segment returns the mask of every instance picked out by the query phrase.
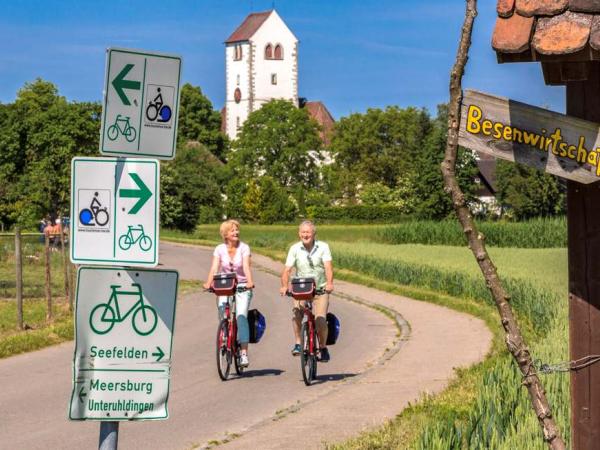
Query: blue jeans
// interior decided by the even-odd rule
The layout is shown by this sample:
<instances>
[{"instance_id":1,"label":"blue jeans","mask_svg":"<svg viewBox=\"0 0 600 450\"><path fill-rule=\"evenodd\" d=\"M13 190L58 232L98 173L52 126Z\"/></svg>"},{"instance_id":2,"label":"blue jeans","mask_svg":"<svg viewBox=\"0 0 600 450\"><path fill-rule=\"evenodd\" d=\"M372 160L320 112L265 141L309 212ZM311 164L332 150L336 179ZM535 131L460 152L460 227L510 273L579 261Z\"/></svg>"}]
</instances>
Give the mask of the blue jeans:
<instances>
[{"instance_id":1,"label":"blue jeans","mask_svg":"<svg viewBox=\"0 0 600 450\"><path fill-rule=\"evenodd\" d=\"M238 342L241 344L247 344L249 341L249 336L248 311L253 295L253 290L248 290L243 292L238 292L235 294L236 302L236 314L238 331L237 334ZM223 320L225 307L228 300L228 296L217 296L217 305L219 313L219 320ZM237 285L242 288L245 284L241 284Z\"/></svg>"}]
</instances>

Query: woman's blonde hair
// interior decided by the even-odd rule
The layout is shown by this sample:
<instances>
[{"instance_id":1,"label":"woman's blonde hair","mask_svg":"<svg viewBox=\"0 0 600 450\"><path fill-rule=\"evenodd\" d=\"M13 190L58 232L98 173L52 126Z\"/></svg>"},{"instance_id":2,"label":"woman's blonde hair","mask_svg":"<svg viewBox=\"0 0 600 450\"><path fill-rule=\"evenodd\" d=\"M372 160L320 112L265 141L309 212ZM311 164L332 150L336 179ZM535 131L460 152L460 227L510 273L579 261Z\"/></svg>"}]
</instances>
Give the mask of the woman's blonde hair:
<instances>
[{"instance_id":1,"label":"woman's blonde hair","mask_svg":"<svg viewBox=\"0 0 600 450\"><path fill-rule=\"evenodd\" d=\"M240 228L240 223L235 220L231 219L224 222L220 225L220 234L224 242L226 242L226 236L233 227L237 227L238 231Z\"/></svg>"}]
</instances>

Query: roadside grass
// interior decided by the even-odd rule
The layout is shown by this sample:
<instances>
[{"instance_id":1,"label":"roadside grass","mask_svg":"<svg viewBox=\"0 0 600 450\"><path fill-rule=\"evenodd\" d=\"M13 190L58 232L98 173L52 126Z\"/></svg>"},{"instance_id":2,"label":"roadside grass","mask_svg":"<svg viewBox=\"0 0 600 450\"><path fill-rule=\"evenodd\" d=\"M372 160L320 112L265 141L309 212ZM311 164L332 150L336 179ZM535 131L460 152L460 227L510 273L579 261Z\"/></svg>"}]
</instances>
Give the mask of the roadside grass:
<instances>
[{"instance_id":1,"label":"roadside grass","mask_svg":"<svg viewBox=\"0 0 600 450\"><path fill-rule=\"evenodd\" d=\"M536 418L530 406L526 390L521 385L521 376L505 346L497 313L472 255L468 249L459 247L412 245L390 245L360 242L356 237L350 242L330 241L335 260L337 277L467 312L485 320L494 334L493 348L486 360L469 368L458 370L446 390L435 396L423 398L383 426L364 433L346 442L330 445L330 449L416 448L422 449L475 448L513 449L545 449ZM546 362L564 361L568 358L567 303L567 269L566 248L537 249L489 248L490 252L512 297L512 303L530 347L533 358ZM570 413L568 374L551 374L542 377L556 418L567 442L570 437L569 419ZM242 226L243 239L257 251L282 260L288 245L295 240L293 225L290 240L283 244L282 234L273 237L265 227L248 234L248 226ZM215 238L205 234L205 244L218 242L216 233ZM269 244L267 249L259 245L265 242Z\"/></svg>"}]
</instances>

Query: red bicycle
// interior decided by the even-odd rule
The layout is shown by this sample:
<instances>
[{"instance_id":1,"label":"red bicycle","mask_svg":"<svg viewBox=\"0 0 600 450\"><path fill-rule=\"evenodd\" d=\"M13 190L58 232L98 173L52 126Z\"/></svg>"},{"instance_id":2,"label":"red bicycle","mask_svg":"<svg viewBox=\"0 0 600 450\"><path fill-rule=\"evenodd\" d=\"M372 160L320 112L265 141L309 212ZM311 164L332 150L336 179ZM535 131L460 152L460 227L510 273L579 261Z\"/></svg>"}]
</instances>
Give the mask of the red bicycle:
<instances>
[{"instance_id":1,"label":"red bicycle","mask_svg":"<svg viewBox=\"0 0 600 450\"><path fill-rule=\"evenodd\" d=\"M217 368L219 376L223 381L228 379L230 373L232 362L237 375L241 375L244 369L240 363L240 345L237 339L236 298L235 293L241 293L250 289L244 287L233 286L233 295L227 295L227 302L225 305L224 315L218 326L216 340L216 352ZM212 287L207 291L222 295ZM219 275L218 273L215 278Z\"/></svg>"},{"instance_id":2,"label":"red bicycle","mask_svg":"<svg viewBox=\"0 0 600 450\"><path fill-rule=\"evenodd\" d=\"M312 289L302 292L287 291L286 295L300 301L304 302L303 307L303 316L301 328L301 346L300 361L302 374L304 382L309 387L317 377L317 350L320 348L318 340L318 335L316 331L316 324L315 317L312 311L312 301L315 296L319 296L326 293L325 289L314 289L314 280L310 279L305 280L312 280ZM293 280L292 285L296 284Z\"/></svg>"}]
</instances>

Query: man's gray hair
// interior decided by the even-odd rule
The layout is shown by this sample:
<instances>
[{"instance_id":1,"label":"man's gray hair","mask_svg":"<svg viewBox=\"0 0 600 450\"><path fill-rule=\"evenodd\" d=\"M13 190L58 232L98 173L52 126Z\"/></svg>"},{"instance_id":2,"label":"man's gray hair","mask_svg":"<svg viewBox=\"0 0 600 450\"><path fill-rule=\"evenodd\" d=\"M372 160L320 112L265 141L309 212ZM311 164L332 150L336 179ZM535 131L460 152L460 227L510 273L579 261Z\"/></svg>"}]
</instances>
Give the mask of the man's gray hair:
<instances>
[{"instance_id":1,"label":"man's gray hair","mask_svg":"<svg viewBox=\"0 0 600 450\"><path fill-rule=\"evenodd\" d=\"M299 228L300 229L305 225L307 225L311 227L314 233L316 233L316 226L313 221L309 220L305 220L300 223Z\"/></svg>"}]
</instances>

